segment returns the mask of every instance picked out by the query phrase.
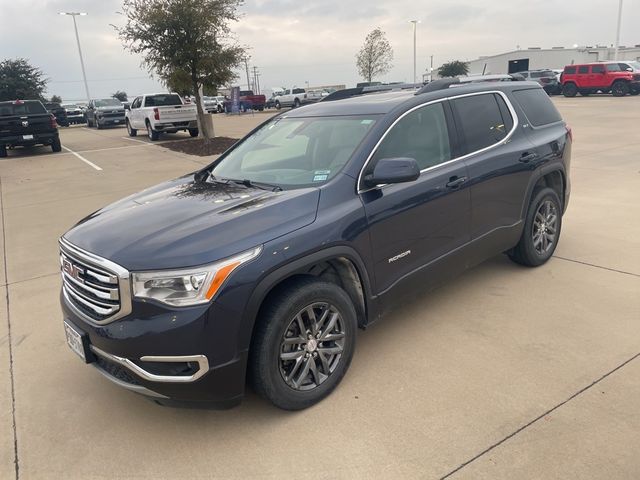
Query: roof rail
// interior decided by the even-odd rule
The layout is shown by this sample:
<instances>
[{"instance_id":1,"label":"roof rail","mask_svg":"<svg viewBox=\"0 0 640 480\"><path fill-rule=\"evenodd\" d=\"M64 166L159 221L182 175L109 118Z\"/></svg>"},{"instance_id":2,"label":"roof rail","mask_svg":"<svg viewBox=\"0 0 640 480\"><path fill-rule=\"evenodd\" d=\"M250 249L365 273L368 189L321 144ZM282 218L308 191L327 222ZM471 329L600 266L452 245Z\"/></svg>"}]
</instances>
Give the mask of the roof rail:
<instances>
[{"instance_id":1,"label":"roof rail","mask_svg":"<svg viewBox=\"0 0 640 480\"><path fill-rule=\"evenodd\" d=\"M350 88L336 91L328 95L320 100L321 102L339 100L365 94L376 93L387 91L393 91L411 89L415 89L423 85L422 84L404 83L399 84L375 85L371 86Z\"/></svg>"},{"instance_id":2,"label":"roof rail","mask_svg":"<svg viewBox=\"0 0 640 480\"><path fill-rule=\"evenodd\" d=\"M511 74L481 75L474 76L462 77L444 78L432 81L416 92L416 96L425 93L447 89L453 86L460 86L472 83L491 82L518 81L525 81L526 79L520 73L515 73Z\"/></svg>"}]
</instances>

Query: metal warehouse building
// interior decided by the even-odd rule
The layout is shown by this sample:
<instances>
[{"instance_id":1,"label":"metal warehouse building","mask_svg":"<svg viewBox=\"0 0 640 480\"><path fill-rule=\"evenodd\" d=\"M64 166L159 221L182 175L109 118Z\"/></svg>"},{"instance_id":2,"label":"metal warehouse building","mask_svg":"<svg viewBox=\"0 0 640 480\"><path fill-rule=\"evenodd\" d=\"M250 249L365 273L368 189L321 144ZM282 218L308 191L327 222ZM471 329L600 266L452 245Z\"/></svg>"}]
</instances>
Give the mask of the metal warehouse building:
<instances>
[{"instance_id":1,"label":"metal warehouse building","mask_svg":"<svg viewBox=\"0 0 640 480\"><path fill-rule=\"evenodd\" d=\"M468 62L470 74L499 74L514 73L520 71L548 68L555 69L561 69L566 65L577 63L584 63L614 60L614 49L604 46L587 46L574 48L554 47L550 49L534 48L522 49L491 56L484 56ZM633 47L620 47L617 60L640 60L640 44Z\"/></svg>"}]
</instances>

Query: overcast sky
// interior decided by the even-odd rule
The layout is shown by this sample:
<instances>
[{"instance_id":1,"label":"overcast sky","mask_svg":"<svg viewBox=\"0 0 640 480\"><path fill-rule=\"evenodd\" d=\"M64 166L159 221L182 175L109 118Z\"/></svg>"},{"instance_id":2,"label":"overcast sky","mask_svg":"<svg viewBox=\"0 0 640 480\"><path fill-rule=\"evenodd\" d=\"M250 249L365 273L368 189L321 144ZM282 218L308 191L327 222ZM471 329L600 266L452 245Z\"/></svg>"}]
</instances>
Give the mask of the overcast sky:
<instances>
[{"instance_id":1,"label":"overcast sky","mask_svg":"<svg viewBox=\"0 0 640 480\"><path fill-rule=\"evenodd\" d=\"M395 53L394 67L382 81L412 81L412 27L407 21L418 18L418 71L423 72L429 65L429 56L434 55L434 66L453 59L471 60L481 55L496 54L516 48L606 44L614 43L618 0L511 0L504 2L481 0L451 0L447 2L420 0L247 0L242 9L243 19L232 27L240 43L251 47L251 66L259 66L263 88L292 85L353 84L358 81L354 57L369 31L378 26L385 31ZM0 0L0 59L23 57L42 69L50 79L48 94L58 94L68 100L84 98L82 78L71 18L57 15L58 11L85 11L89 16L77 18L92 98L107 96L120 88L131 95L163 89L139 66L140 59L124 51L110 24L122 24L122 17L115 13L121 8L122 0ZM624 0L621 45L640 45L640 0ZM240 71L238 83L246 83L246 75Z\"/></svg>"}]
</instances>

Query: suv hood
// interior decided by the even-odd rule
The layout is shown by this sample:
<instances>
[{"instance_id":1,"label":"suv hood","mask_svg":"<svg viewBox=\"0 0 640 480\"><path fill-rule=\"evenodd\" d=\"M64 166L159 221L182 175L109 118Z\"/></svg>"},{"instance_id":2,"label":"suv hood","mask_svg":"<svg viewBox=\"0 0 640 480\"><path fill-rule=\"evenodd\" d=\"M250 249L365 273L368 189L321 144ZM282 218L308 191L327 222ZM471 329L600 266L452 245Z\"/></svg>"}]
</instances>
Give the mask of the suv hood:
<instances>
[{"instance_id":1,"label":"suv hood","mask_svg":"<svg viewBox=\"0 0 640 480\"><path fill-rule=\"evenodd\" d=\"M83 249L113 261L132 271L179 268L205 264L230 256L257 246L310 224L315 220L320 192L315 188L310 188L278 192L272 192L233 183L227 184L196 182L192 174L151 188L133 195L95 212L82 220L64 235L65 239Z\"/></svg>"}]
</instances>

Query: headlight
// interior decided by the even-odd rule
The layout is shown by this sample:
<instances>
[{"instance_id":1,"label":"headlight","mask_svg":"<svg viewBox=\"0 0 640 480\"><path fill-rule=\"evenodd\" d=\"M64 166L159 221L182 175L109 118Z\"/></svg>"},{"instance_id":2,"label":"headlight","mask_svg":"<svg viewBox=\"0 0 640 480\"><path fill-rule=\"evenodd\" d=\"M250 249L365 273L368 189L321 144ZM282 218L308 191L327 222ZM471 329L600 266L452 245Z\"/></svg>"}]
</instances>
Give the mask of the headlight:
<instances>
[{"instance_id":1,"label":"headlight","mask_svg":"<svg viewBox=\"0 0 640 480\"><path fill-rule=\"evenodd\" d=\"M178 270L147 272L133 272L132 277L133 297L143 299L152 299L168 305L181 307L206 303L213 299L225 281L235 269L244 263L256 258L262 250L261 246L227 259L208 265Z\"/></svg>"}]
</instances>

